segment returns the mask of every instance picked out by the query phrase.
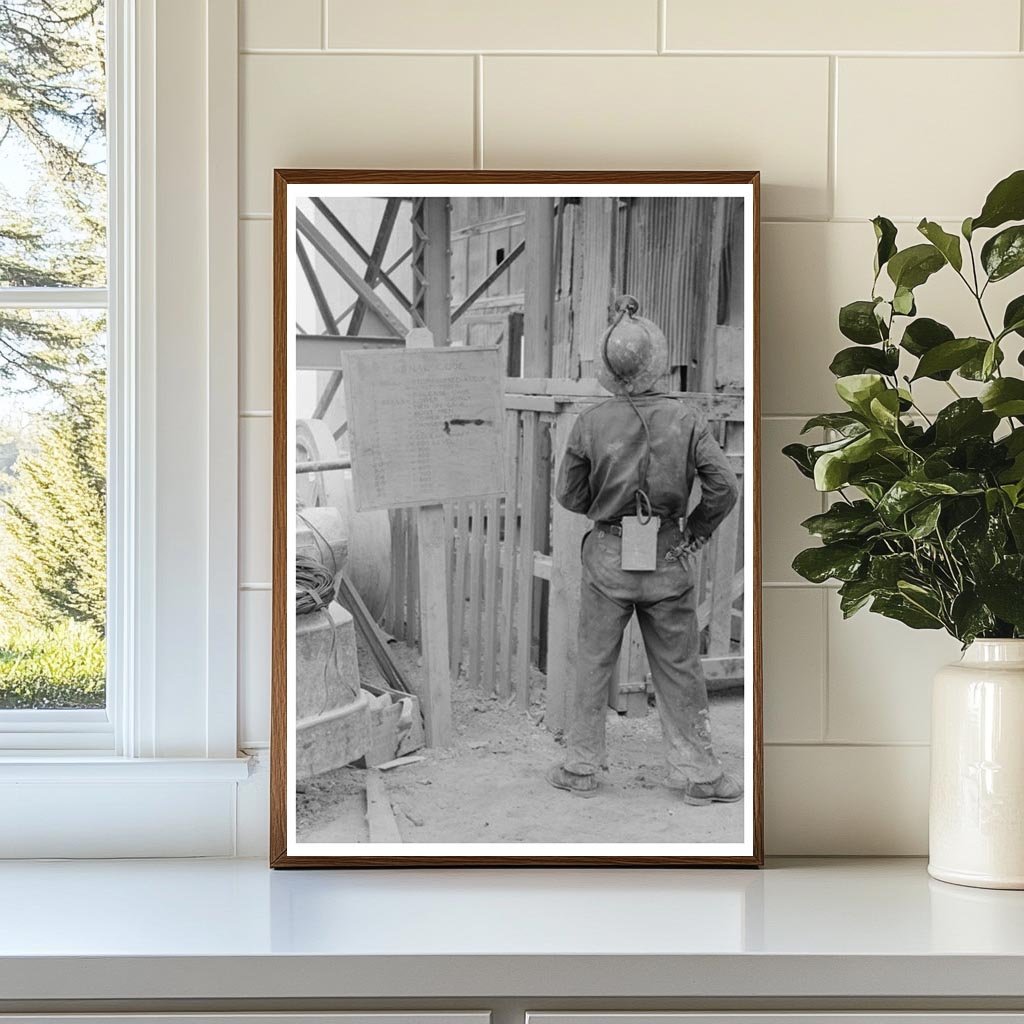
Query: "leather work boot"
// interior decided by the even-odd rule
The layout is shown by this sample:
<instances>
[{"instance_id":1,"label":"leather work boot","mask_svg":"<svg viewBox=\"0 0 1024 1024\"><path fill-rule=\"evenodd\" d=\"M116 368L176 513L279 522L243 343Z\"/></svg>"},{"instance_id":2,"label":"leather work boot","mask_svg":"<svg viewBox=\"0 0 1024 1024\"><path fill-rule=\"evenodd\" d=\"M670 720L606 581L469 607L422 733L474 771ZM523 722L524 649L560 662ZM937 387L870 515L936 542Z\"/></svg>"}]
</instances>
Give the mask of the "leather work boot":
<instances>
[{"instance_id":1,"label":"leather work boot","mask_svg":"<svg viewBox=\"0 0 1024 1024\"><path fill-rule=\"evenodd\" d=\"M599 784L595 775L582 775L569 772L560 764L551 765L546 774L547 781L556 788L568 791L576 796L585 797L591 797L597 795Z\"/></svg>"},{"instance_id":2,"label":"leather work boot","mask_svg":"<svg viewBox=\"0 0 1024 1024\"><path fill-rule=\"evenodd\" d=\"M699 782L689 781L682 785L672 786L673 789L678 789L684 802L693 806L705 806L716 802L729 803L739 801L743 796L743 786L731 775L724 773L712 782Z\"/></svg>"}]
</instances>

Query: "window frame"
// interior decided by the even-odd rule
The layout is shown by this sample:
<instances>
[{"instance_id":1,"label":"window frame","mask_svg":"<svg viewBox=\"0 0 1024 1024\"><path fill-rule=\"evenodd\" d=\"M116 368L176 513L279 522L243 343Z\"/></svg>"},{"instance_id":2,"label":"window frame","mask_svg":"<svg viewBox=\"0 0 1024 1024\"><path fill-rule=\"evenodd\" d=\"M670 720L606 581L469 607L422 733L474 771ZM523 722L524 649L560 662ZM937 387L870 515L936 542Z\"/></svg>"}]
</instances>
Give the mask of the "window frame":
<instances>
[{"instance_id":1,"label":"window frame","mask_svg":"<svg viewBox=\"0 0 1024 1024\"><path fill-rule=\"evenodd\" d=\"M105 0L107 135L107 185L106 286L100 287L0 287L0 308L38 310L104 310L107 316L108 427L107 432L107 619L105 707L101 709L0 709L0 755L11 752L114 754L119 746L114 725L125 667L119 648L125 644L123 595L113 581L125 568L122 506L135 485L120 469L124 460L121 448L128 435L126 415L131 409L124 369L130 357L123 306L126 289L120 279L131 263L127 256L133 226L130 205L127 201L135 169L128 136L133 117L134 49L130 37L134 0Z\"/></svg>"},{"instance_id":2,"label":"window frame","mask_svg":"<svg viewBox=\"0 0 1024 1024\"><path fill-rule=\"evenodd\" d=\"M108 257L106 289L2 289L0 303L38 308L106 308L108 317L107 708L0 711L0 766L4 780L17 778L21 762L33 780L41 763L61 758L71 770L84 758L143 762L148 779L157 760L173 773L185 761L205 760L214 779L246 775L245 762L233 768L237 753L237 447L237 0L198 0L179 11L157 0L107 0L108 188ZM174 464L167 456L166 424L196 420L196 393L205 401L198 411L206 443ZM184 467L199 490L181 518L167 505ZM203 316L183 323L178 278L185 274ZM189 667L176 670L165 654L177 642L194 654ZM188 63L197 87L184 93L176 84L178 58ZM185 543L190 563L179 570L170 548ZM191 619L181 614L181 597L201 607ZM193 713L176 712L175 701L187 701ZM164 595L177 590L178 609Z\"/></svg>"}]
</instances>

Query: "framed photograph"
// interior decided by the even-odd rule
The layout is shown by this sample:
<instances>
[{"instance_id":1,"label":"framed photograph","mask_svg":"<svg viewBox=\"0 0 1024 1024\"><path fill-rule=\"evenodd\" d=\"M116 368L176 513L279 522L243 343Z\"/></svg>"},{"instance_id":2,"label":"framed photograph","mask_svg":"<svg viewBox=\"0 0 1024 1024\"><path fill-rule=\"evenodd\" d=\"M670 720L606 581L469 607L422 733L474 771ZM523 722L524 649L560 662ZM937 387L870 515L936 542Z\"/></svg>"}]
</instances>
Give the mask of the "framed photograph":
<instances>
[{"instance_id":1,"label":"framed photograph","mask_svg":"<svg viewBox=\"0 0 1024 1024\"><path fill-rule=\"evenodd\" d=\"M273 657L270 862L274 866L758 865L762 864L762 778L758 390L758 172L567 172L290 170L274 172L274 412Z\"/></svg>"}]
</instances>

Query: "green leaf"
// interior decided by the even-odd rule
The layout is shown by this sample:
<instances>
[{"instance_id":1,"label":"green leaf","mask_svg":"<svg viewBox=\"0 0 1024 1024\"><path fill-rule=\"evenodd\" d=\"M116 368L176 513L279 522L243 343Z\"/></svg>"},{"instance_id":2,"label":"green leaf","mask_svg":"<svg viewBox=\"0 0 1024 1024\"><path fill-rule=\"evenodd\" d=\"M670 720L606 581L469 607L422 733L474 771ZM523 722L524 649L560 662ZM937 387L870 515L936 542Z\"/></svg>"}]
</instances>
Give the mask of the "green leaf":
<instances>
[{"instance_id":1,"label":"green leaf","mask_svg":"<svg viewBox=\"0 0 1024 1024\"><path fill-rule=\"evenodd\" d=\"M844 458L841 451L826 453L815 461L813 475L816 489L820 491L830 491L837 490L848 480L850 465Z\"/></svg>"},{"instance_id":2,"label":"green leaf","mask_svg":"<svg viewBox=\"0 0 1024 1024\"><path fill-rule=\"evenodd\" d=\"M887 345L881 349L864 347L851 347L840 350L832 360L829 369L835 376L840 377L862 373L869 370L875 370L890 376L896 373L899 363L899 352L896 347Z\"/></svg>"},{"instance_id":3,"label":"green leaf","mask_svg":"<svg viewBox=\"0 0 1024 1024\"><path fill-rule=\"evenodd\" d=\"M895 313L904 316L913 316L916 312L916 308L913 291L903 286L899 286L895 291L892 303L892 308Z\"/></svg>"},{"instance_id":4,"label":"green leaf","mask_svg":"<svg viewBox=\"0 0 1024 1024\"><path fill-rule=\"evenodd\" d=\"M840 606L844 618L848 618L862 608L877 592L878 588L873 582L866 580L852 580L843 583L838 592L840 596Z\"/></svg>"},{"instance_id":5,"label":"green leaf","mask_svg":"<svg viewBox=\"0 0 1024 1024\"><path fill-rule=\"evenodd\" d=\"M869 564L868 578L880 589L895 590L900 579L904 578L913 565L913 557L909 553L902 552L873 556Z\"/></svg>"},{"instance_id":6,"label":"green leaf","mask_svg":"<svg viewBox=\"0 0 1024 1024\"><path fill-rule=\"evenodd\" d=\"M893 223L883 216L879 215L872 219L872 223L876 238L876 249L874 267L876 279L885 263L897 252L895 241L897 234L897 229Z\"/></svg>"},{"instance_id":7,"label":"green leaf","mask_svg":"<svg viewBox=\"0 0 1024 1024\"><path fill-rule=\"evenodd\" d=\"M983 380L991 378L995 368L1001 361L1001 353L998 342L994 341L986 347L983 359L981 371Z\"/></svg>"},{"instance_id":8,"label":"green leaf","mask_svg":"<svg viewBox=\"0 0 1024 1024\"><path fill-rule=\"evenodd\" d=\"M940 375L947 371L951 372L973 357L983 357L988 343L978 338L955 338L941 343L925 352L921 357L912 379L917 380L923 378L943 379Z\"/></svg>"},{"instance_id":9,"label":"green leaf","mask_svg":"<svg viewBox=\"0 0 1024 1024\"><path fill-rule=\"evenodd\" d=\"M872 399L887 389L883 378L876 374L867 373L847 376L838 379L835 384L838 395L857 412L865 415Z\"/></svg>"},{"instance_id":10,"label":"green leaf","mask_svg":"<svg viewBox=\"0 0 1024 1024\"><path fill-rule=\"evenodd\" d=\"M877 507L878 514L890 525L897 525L900 517L918 505L934 497L957 493L957 488L949 484L932 481L919 481L908 479L902 479L893 484L882 498Z\"/></svg>"},{"instance_id":11,"label":"green leaf","mask_svg":"<svg viewBox=\"0 0 1024 1024\"><path fill-rule=\"evenodd\" d=\"M997 343L986 344L985 351L968 359L958 368L957 373L962 379L984 382L990 380L996 368L1003 362L1004 354ZM986 359L991 359L991 368L986 370Z\"/></svg>"},{"instance_id":12,"label":"green leaf","mask_svg":"<svg viewBox=\"0 0 1024 1024\"><path fill-rule=\"evenodd\" d=\"M1004 377L991 382L982 392L979 398L984 408L1001 418L1024 415L1024 380L1011 377Z\"/></svg>"},{"instance_id":13,"label":"green leaf","mask_svg":"<svg viewBox=\"0 0 1024 1024\"><path fill-rule=\"evenodd\" d=\"M1007 306L1004 312L1003 321L1004 333L1008 333L1012 331L1024 337L1024 294L1010 301Z\"/></svg>"},{"instance_id":14,"label":"green leaf","mask_svg":"<svg viewBox=\"0 0 1024 1024\"><path fill-rule=\"evenodd\" d=\"M898 426L900 406L900 396L897 390L891 389L884 392L871 400L869 407L873 419L884 428L888 430L896 430Z\"/></svg>"},{"instance_id":15,"label":"green leaf","mask_svg":"<svg viewBox=\"0 0 1024 1024\"><path fill-rule=\"evenodd\" d=\"M961 226L961 232L964 238L969 241L971 240L973 232L972 224L974 219L969 217L964 219Z\"/></svg>"},{"instance_id":16,"label":"green leaf","mask_svg":"<svg viewBox=\"0 0 1024 1024\"><path fill-rule=\"evenodd\" d=\"M809 446L797 443L792 443L785 446L782 450L782 454L793 462L801 473L806 477L813 478L814 474L813 461L810 455L810 450Z\"/></svg>"},{"instance_id":17,"label":"green leaf","mask_svg":"<svg viewBox=\"0 0 1024 1024\"><path fill-rule=\"evenodd\" d=\"M978 595L997 617L1019 628L1024 630L1024 583L1019 579L1012 579L1007 575L999 574L978 582L977 590Z\"/></svg>"},{"instance_id":18,"label":"green leaf","mask_svg":"<svg viewBox=\"0 0 1024 1024\"><path fill-rule=\"evenodd\" d=\"M978 436L990 436L998 425L999 417L991 413L987 413L979 400L975 398L963 398L952 402L938 413L934 422L935 436L939 445L956 444L969 437Z\"/></svg>"},{"instance_id":19,"label":"green leaf","mask_svg":"<svg viewBox=\"0 0 1024 1024\"><path fill-rule=\"evenodd\" d=\"M888 275L897 288L915 289L946 264L946 259L932 244L919 244L897 252L888 262L887 267Z\"/></svg>"},{"instance_id":20,"label":"green leaf","mask_svg":"<svg viewBox=\"0 0 1024 1024\"><path fill-rule=\"evenodd\" d=\"M982 248L981 257L982 265L990 281L998 281L1004 279L1024 267L1024 225L1016 225L1006 229L988 240Z\"/></svg>"},{"instance_id":21,"label":"green leaf","mask_svg":"<svg viewBox=\"0 0 1024 1024\"><path fill-rule=\"evenodd\" d=\"M962 270L962 257L959 238L947 232L937 223L923 219L918 226L918 231L928 239L942 255L946 261L958 271Z\"/></svg>"},{"instance_id":22,"label":"green leaf","mask_svg":"<svg viewBox=\"0 0 1024 1024\"><path fill-rule=\"evenodd\" d=\"M1001 181L991 190L985 201L981 213L970 221L970 226L967 230L971 232L979 228L994 228L1009 221L1024 219L1024 170L1017 170Z\"/></svg>"},{"instance_id":23,"label":"green leaf","mask_svg":"<svg viewBox=\"0 0 1024 1024\"><path fill-rule=\"evenodd\" d=\"M792 563L793 569L802 577L816 583L820 583L830 578L841 580L849 580L855 578L864 562L866 557L859 544L847 542L841 542L807 549L797 554Z\"/></svg>"},{"instance_id":24,"label":"green leaf","mask_svg":"<svg viewBox=\"0 0 1024 1024\"><path fill-rule=\"evenodd\" d=\"M913 526L907 533L915 540L923 540L935 531L943 507L939 500L933 500L925 503L914 509L910 516Z\"/></svg>"},{"instance_id":25,"label":"green leaf","mask_svg":"<svg viewBox=\"0 0 1024 1024\"><path fill-rule=\"evenodd\" d=\"M809 532L827 544L873 532L881 527L870 502L861 500L852 503L836 502L825 512L808 518L800 524Z\"/></svg>"},{"instance_id":26,"label":"green leaf","mask_svg":"<svg viewBox=\"0 0 1024 1024\"><path fill-rule=\"evenodd\" d=\"M865 345L876 344L887 339L887 332L875 315L876 300L858 300L840 308L838 323L840 332L848 339L858 344Z\"/></svg>"},{"instance_id":27,"label":"green leaf","mask_svg":"<svg viewBox=\"0 0 1024 1024\"><path fill-rule=\"evenodd\" d=\"M886 595L876 597L872 603L871 610L886 617L897 620L913 629L934 629L943 628L942 622L934 616L925 612L914 606L901 596L891 596Z\"/></svg>"},{"instance_id":28,"label":"green leaf","mask_svg":"<svg viewBox=\"0 0 1024 1024\"><path fill-rule=\"evenodd\" d=\"M862 419L849 413L827 413L818 415L806 421L801 431L801 435L815 428L823 428L836 430L843 432L855 427L863 427Z\"/></svg>"},{"instance_id":29,"label":"green leaf","mask_svg":"<svg viewBox=\"0 0 1024 1024\"><path fill-rule=\"evenodd\" d=\"M900 344L905 350L918 357L923 356L926 352L944 342L954 339L955 335L948 327L930 318L921 317L908 324L904 331Z\"/></svg>"},{"instance_id":30,"label":"green leaf","mask_svg":"<svg viewBox=\"0 0 1024 1024\"><path fill-rule=\"evenodd\" d=\"M969 642L992 631L995 626L994 618L991 612L977 595L971 592L962 592L956 596L951 606L950 617L953 621L958 639L965 643Z\"/></svg>"}]
</instances>

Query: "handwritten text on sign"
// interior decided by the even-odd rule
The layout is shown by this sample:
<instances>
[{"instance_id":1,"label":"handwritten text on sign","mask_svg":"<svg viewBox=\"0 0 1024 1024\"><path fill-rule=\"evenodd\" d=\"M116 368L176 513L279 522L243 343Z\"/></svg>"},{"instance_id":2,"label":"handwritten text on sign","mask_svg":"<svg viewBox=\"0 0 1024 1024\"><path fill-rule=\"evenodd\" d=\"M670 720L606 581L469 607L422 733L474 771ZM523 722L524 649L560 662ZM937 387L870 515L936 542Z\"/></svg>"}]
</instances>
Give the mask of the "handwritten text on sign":
<instances>
[{"instance_id":1,"label":"handwritten text on sign","mask_svg":"<svg viewBox=\"0 0 1024 1024\"><path fill-rule=\"evenodd\" d=\"M444 348L391 351L370 350L346 353L342 359L349 430L355 503L358 510L436 504L455 499L490 496L505 492L502 422L501 372L497 348Z\"/></svg>"}]
</instances>

